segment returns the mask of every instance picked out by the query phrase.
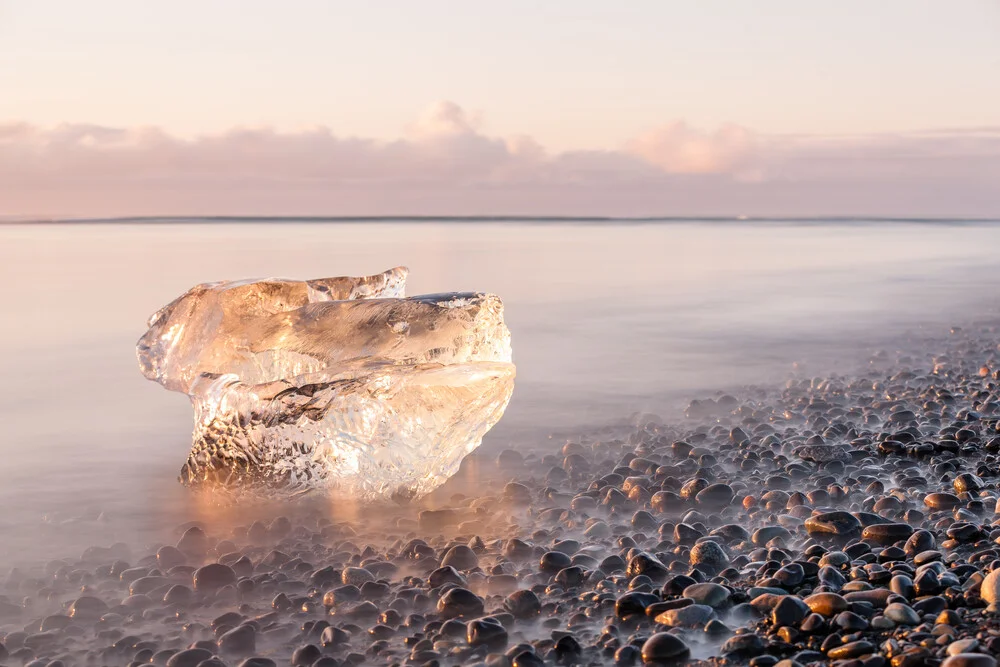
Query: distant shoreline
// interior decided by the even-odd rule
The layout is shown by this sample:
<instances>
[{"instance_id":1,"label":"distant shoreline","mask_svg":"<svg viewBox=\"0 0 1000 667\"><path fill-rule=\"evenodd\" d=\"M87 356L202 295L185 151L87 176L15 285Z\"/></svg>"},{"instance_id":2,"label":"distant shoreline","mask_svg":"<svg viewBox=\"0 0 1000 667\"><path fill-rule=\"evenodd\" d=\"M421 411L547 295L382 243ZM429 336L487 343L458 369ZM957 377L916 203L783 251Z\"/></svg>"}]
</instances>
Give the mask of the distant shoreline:
<instances>
[{"instance_id":1,"label":"distant shoreline","mask_svg":"<svg viewBox=\"0 0 1000 667\"><path fill-rule=\"evenodd\" d=\"M285 223L337 224L396 223L482 223L593 224L620 223L629 224L698 223L826 223L849 224L853 223L970 224L1000 224L1000 218L953 217L810 216L661 216L641 217L619 216L539 216L521 215L499 216L456 216L392 215L388 216L144 216L75 218L71 217L54 218L32 217L0 219L0 226L73 225L119 225L142 224L156 225L171 224L252 224Z\"/></svg>"}]
</instances>

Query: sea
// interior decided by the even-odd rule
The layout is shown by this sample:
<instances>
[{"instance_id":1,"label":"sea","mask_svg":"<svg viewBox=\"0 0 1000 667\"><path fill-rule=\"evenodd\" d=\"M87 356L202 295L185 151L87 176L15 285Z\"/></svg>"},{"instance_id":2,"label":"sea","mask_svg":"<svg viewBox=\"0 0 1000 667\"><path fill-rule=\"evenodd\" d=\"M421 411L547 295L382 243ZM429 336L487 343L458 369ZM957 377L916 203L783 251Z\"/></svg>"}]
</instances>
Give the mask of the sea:
<instances>
[{"instance_id":1,"label":"sea","mask_svg":"<svg viewBox=\"0 0 1000 667\"><path fill-rule=\"evenodd\" d=\"M826 219L783 220L281 219L160 219L0 224L0 570L74 556L90 544L154 544L167 529L212 511L176 481L190 445L191 409L186 397L143 379L136 362L135 345L151 313L199 282L260 277L312 278L375 273L399 265L409 266L408 294L483 290L502 296L518 374L514 396L505 415L472 458L487 460L503 449L553 450L581 434L649 412L667 420L679 416L690 399L740 390L748 385L776 386L797 375L857 372L873 352L946 335L950 328L997 318L1000 295L1000 223L989 221Z\"/></svg>"}]
</instances>

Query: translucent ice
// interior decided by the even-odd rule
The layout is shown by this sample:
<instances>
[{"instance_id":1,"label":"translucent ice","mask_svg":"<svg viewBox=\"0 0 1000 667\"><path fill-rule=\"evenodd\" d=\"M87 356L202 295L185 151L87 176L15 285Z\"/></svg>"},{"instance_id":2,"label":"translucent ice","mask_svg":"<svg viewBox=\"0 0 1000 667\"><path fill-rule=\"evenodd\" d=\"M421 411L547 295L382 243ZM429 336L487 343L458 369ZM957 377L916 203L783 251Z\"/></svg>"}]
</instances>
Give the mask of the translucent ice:
<instances>
[{"instance_id":1,"label":"translucent ice","mask_svg":"<svg viewBox=\"0 0 1000 667\"><path fill-rule=\"evenodd\" d=\"M400 267L375 276L301 281L280 280L234 281L198 285L154 314L136 348L143 375L191 398L195 420L192 451L180 474L182 482L260 485L291 491L313 490L336 491L363 498L418 496L431 491L456 472L463 457L480 445L483 435L500 419L511 396L515 373L501 299L486 293L453 293L403 298L406 269Z\"/></svg>"}]
</instances>

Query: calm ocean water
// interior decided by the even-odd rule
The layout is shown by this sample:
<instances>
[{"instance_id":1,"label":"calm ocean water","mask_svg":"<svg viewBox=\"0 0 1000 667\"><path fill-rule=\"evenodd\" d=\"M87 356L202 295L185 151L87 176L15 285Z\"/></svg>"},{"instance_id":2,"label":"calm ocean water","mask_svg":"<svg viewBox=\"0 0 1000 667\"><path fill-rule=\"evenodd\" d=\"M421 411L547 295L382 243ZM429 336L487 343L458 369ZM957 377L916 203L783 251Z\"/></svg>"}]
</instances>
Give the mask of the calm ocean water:
<instances>
[{"instance_id":1,"label":"calm ocean water","mask_svg":"<svg viewBox=\"0 0 1000 667\"><path fill-rule=\"evenodd\" d=\"M198 513L198 507L174 479L190 445L190 409L185 399L141 378L133 350L149 314L196 283L221 279L270 276L303 278L374 273L399 264L410 266L409 294L469 290L493 291L504 298L518 372L516 393L504 419L485 439L483 455L508 447L555 447L548 433L619 420L638 410L671 414L689 398L750 383L780 382L798 363L798 373L859 365L873 346L891 347L907 337L944 332L951 325L995 316L1000 302L1000 225L986 223L673 221L656 223L403 222L327 223L229 221L224 224L96 224L0 226L0 287L4 312L0 332L0 473L0 565L75 554L85 545L118 540L139 542Z\"/></svg>"}]
</instances>

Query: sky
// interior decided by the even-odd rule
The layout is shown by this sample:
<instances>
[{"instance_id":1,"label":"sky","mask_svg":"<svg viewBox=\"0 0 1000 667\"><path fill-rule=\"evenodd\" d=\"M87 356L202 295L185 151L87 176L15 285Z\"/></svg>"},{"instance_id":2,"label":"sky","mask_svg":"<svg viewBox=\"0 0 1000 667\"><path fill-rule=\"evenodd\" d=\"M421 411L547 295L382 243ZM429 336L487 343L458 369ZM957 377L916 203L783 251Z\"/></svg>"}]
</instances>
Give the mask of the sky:
<instances>
[{"instance_id":1,"label":"sky","mask_svg":"<svg viewBox=\"0 0 1000 667\"><path fill-rule=\"evenodd\" d=\"M0 216L231 215L491 215L805 215L1000 216L1000 3L996 0L810 0L632 0L628 3L573 0L478 2L467 0L283 1L0 0Z\"/></svg>"}]
</instances>

